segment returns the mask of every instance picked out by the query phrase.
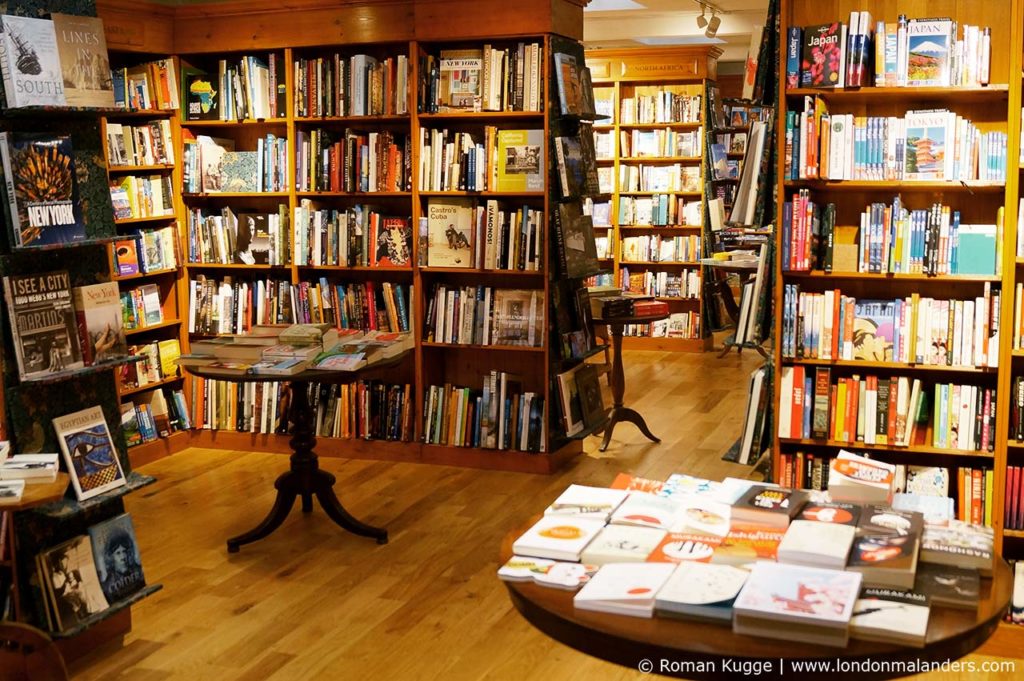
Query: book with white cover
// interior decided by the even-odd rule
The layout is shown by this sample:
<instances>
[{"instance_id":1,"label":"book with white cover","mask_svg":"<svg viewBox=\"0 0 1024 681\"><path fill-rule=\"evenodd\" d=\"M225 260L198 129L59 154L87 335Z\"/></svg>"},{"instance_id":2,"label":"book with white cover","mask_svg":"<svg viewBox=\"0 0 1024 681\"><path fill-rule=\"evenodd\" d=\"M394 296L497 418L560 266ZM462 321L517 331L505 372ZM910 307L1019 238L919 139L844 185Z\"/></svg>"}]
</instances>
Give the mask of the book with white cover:
<instances>
[{"instance_id":1,"label":"book with white cover","mask_svg":"<svg viewBox=\"0 0 1024 681\"><path fill-rule=\"evenodd\" d=\"M600 520L562 516L544 516L513 543L513 551L518 554L555 560L578 561L583 550L604 526L604 522Z\"/></svg>"},{"instance_id":2,"label":"book with white cover","mask_svg":"<svg viewBox=\"0 0 1024 681\"><path fill-rule=\"evenodd\" d=\"M655 602L655 611L723 622L729 622L732 617L732 606L740 590L749 576L749 571L731 566L690 562L686 562L679 565L666 584L657 594Z\"/></svg>"},{"instance_id":3,"label":"book with white cover","mask_svg":"<svg viewBox=\"0 0 1024 681\"><path fill-rule=\"evenodd\" d=\"M17 504L21 501L25 486L25 480L5 480L0 482L0 506Z\"/></svg>"},{"instance_id":4,"label":"book with white cover","mask_svg":"<svg viewBox=\"0 0 1024 681\"><path fill-rule=\"evenodd\" d=\"M832 500L855 503L890 503L892 496L896 469L894 465L857 455L842 449L830 463L828 482L829 492Z\"/></svg>"},{"instance_id":5,"label":"book with white cover","mask_svg":"<svg viewBox=\"0 0 1024 681\"><path fill-rule=\"evenodd\" d=\"M59 453L42 453L40 454L20 454L9 457L0 464L0 480L25 480L31 484L40 483L55 482L59 468Z\"/></svg>"},{"instance_id":6,"label":"book with white cover","mask_svg":"<svg viewBox=\"0 0 1024 681\"><path fill-rule=\"evenodd\" d=\"M945 527L954 518L954 501L951 497L904 493L895 493L893 497L892 506L895 510L920 512L924 517L924 524Z\"/></svg>"},{"instance_id":7,"label":"book with white cover","mask_svg":"<svg viewBox=\"0 0 1024 681\"><path fill-rule=\"evenodd\" d=\"M620 562L644 562L666 535L665 530L627 525L608 525L600 531L581 554L580 558L582 562L598 565Z\"/></svg>"},{"instance_id":8,"label":"book with white cover","mask_svg":"<svg viewBox=\"0 0 1024 681\"><path fill-rule=\"evenodd\" d=\"M598 566L585 564L550 560L520 556L513 556L498 571L498 577L504 581L521 582L532 581L542 586L572 590L576 590L588 581L598 571Z\"/></svg>"},{"instance_id":9,"label":"book with white cover","mask_svg":"<svg viewBox=\"0 0 1024 681\"><path fill-rule=\"evenodd\" d=\"M602 567L594 578L589 581L574 597L575 608L641 617L652 617L656 595L662 588L674 571L675 565L667 563L612 563Z\"/></svg>"},{"instance_id":10,"label":"book with white cover","mask_svg":"<svg viewBox=\"0 0 1024 681\"><path fill-rule=\"evenodd\" d=\"M677 532L693 532L724 537L730 531L731 506L714 500L711 496L683 495L672 498L679 501L680 511L672 531Z\"/></svg>"},{"instance_id":11,"label":"book with white cover","mask_svg":"<svg viewBox=\"0 0 1024 681\"><path fill-rule=\"evenodd\" d=\"M695 495L716 496L722 484L718 482L683 474L676 473L669 476L658 496L672 497L682 495Z\"/></svg>"},{"instance_id":12,"label":"book with white cover","mask_svg":"<svg viewBox=\"0 0 1024 681\"><path fill-rule=\"evenodd\" d=\"M633 494L611 515L611 523L652 527L664 530L671 530L679 520L682 509L679 501L675 499L644 494Z\"/></svg>"},{"instance_id":13,"label":"book with white cover","mask_svg":"<svg viewBox=\"0 0 1024 681\"><path fill-rule=\"evenodd\" d=\"M850 637L854 639L904 644L916 647L923 647L926 639L930 610L928 596L922 593L893 589L865 588L856 602L850 621Z\"/></svg>"},{"instance_id":14,"label":"book with white cover","mask_svg":"<svg viewBox=\"0 0 1024 681\"><path fill-rule=\"evenodd\" d=\"M845 647L848 642L848 625L861 585L862 577L860 573L766 562L761 561L755 564L734 605L733 632L831 646Z\"/></svg>"},{"instance_id":15,"label":"book with white cover","mask_svg":"<svg viewBox=\"0 0 1024 681\"><path fill-rule=\"evenodd\" d=\"M545 515L567 515L599 519L606 521L612 512L619 507L630 494L626 491L615 489L603 488L572 484L545 510Z\"/></svg>"},{"instance_id":16,"label":"book with white cover","mask_svg":"<svg viewBox=\"0 0 1024 681\"><path fill-rule=\"evenodd\" d=\"M778 549L778 562L831 568L840 570L844 568L856 533L856 526L797 519L791 522Z\"/></svg>"}]
</instances>

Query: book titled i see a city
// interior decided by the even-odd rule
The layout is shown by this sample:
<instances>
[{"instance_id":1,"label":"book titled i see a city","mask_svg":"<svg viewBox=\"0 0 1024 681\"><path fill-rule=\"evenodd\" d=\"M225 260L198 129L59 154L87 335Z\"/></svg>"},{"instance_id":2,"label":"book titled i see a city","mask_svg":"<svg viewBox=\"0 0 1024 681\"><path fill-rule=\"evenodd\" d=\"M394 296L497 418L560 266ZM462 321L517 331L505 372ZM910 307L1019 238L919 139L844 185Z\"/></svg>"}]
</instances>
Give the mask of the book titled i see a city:
<instances>
[{"instance_id":1,"label":"book titled i see a city","mask_svg":"<svg viewBox=\"0 0 1024 681\"><path fill-rule=\"evenodd\" d=\"M20 380L40 377L55 372L84 366L80 346L75 313L73 308L69 275L66 270L3 277L4 291Z\"/></svg>"}]
</instances>

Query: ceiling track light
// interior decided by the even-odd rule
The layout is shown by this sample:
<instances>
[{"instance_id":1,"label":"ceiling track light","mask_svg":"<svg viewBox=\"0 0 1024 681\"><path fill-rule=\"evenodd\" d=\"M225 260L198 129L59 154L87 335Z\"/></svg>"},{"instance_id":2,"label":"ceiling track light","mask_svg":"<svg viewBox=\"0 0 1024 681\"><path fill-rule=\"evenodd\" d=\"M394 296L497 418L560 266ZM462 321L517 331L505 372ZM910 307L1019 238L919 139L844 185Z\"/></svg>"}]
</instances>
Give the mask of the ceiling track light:
<instances>
[{"instance_id":1,"label":"ceiling track light","mask_svg":"<svg viewBox=\"0 0 1024 681\"><path fill-rule=\"evenodd\" d=\"M702 13L699 17L696 18L696 22L698 26L698 28L703 29L708 26L708 21L705 15L707 9L705 5L701 5Z\"/></svg>"},{"instance_id":2,"label":"ceiling track light","mask_svg":"<svg viewBox=\"0 0 1024 681\"><path fill-rule=\"evenodd\" d=\"M713 11L712 15L705 32L705 36L708 38L714 38L721 24L721 18Z\"/></svg>"},{"instance_id":3,"label":"ceiling track light","mask_svg":"<svg viewBox=\"0 0 1024 681\"><path fill-rule=\"evenodd\" d=\"M712 4L699 1L697 3L701 9L701 14L696 18L696 22L699 29L703 29L707 38L713 38L716 36L721 24L720 10ZM710 20L706 15L709 9L711 13Z\"/></svg>"}]
</instances>

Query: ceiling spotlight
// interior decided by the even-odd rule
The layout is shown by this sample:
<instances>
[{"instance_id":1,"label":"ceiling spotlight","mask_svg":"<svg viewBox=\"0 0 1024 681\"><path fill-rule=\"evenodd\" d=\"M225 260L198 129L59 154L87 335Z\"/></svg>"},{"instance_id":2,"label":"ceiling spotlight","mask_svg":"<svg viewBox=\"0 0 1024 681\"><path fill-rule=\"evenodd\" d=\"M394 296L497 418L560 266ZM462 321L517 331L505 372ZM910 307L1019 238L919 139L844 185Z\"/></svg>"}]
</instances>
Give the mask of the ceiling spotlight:
<instances>
[{"instance_id":1,"label":"ceiling spotlight","mask_svg":"<svg viewBox=\"0 0 1024 681\"><path fill-rule=\"evenodd\" d=\"M712 17L708 23L705 33L706 38L714 38L716 35L721 23L721 18L713 12Z\"/></svg>"},{"instance_id":2,"label":"ceiling spotlight","mask_svg":"<svg viewBox=\"0 0 1024 681\"><path fill-rule=\"evenodd\" d=\"M695 19L699 28L703 29L708 26L708 21L705 15L706 10L706 6L702 5L702 14Z\"/></svg>"}]
</instances>

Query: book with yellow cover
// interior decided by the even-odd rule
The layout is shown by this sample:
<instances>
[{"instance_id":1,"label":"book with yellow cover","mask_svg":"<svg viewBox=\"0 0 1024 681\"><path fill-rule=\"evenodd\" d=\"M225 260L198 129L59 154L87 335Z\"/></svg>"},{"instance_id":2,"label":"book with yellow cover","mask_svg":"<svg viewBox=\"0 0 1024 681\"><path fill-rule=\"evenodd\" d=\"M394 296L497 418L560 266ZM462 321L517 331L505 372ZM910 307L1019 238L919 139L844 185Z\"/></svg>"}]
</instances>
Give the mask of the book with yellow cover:
<instances>
[{"instance_id":1,"label":"book with yellow cover","mask_svg":"<svg viewBox=\"0 0 1024 681\"><path fill-rule=\"evenodd\" d=\"M543 130L500 130L497 135L498 150L496 191L543 191L545 171L544 134Z\"/></svg>"}]
</instances>

